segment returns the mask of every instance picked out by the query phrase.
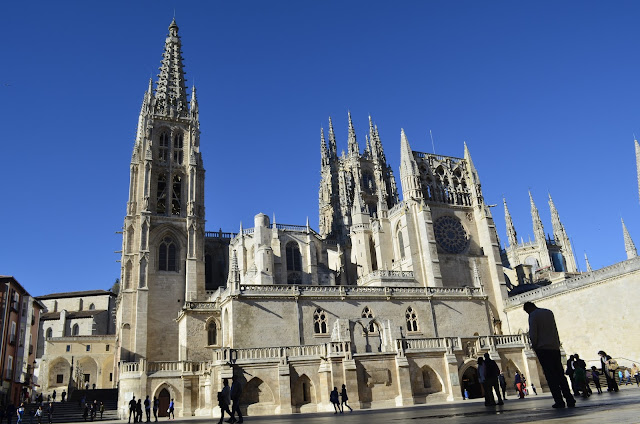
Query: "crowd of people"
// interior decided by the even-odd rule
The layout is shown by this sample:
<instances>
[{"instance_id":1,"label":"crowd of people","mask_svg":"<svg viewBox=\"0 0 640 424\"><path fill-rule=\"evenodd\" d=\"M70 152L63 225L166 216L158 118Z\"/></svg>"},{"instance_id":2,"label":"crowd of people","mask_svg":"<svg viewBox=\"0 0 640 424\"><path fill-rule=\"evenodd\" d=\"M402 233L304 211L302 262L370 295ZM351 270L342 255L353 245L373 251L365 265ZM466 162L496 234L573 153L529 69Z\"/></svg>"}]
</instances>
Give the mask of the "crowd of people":
<instances>
[{"instance_id":1,"label":"crowd of people","mask_svg":"<svg viewBox=\"0 0 640 424\"><path fill-rule=\"evenodd\" d=\"M158 416L160 403L159 399L154 396L152 401L147 394L143 404L141 398L136 401L135 394L129 402L129 417L128 422L130 423L133 416L133 423L143 423L143 407L146 417L146 422L151 422L151 413L153 410L154 421L158 422ZM167 412L169 419L175 419L174 410L174 400L171 398Z\"/></svg>"}]
</instances>

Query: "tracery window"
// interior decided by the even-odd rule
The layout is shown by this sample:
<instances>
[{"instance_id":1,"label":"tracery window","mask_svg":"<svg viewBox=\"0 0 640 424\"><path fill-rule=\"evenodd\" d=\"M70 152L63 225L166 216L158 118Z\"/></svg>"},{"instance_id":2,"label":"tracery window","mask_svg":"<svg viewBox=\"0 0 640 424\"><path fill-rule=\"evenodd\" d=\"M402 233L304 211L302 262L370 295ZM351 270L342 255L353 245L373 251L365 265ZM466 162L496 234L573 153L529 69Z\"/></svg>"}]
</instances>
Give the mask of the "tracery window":
<instances>
[{"instance_id":1,"label":"tracery window","mask_svg":"<svg viewBox=\"0 0 640 424\"><path fill-rule=\"evenodd\" d=\"M166 209L167 187L167 178L165 174L161 174L158 176L157 189L157 203L156 210L157 214L166 214Z\"/></svg>"},{"instance_id":2,"label":"tracery window","mask_svg":"<svg viewBox=\"0 0 640 424\"><path fill-rule=\"evenodd\" d=\"M158 156L160 162L166 162L168 158L169 146L169 141L170 135L166 132L164 132L160 135L159 142Z\"/></svg>"},{"instance_id":3,"label":"tracery window","mask_svg":"<svg viewBox=\"0 0 640 424\"><path fill-rule=\"evenodd\" d=\"M314 322L314 334L328 334L328 328L326 312L320 308L316 308L313 316Z\"/></svg>"},{"instance_id":4,"label":"tracery window","mask_svg":"<svg viewBox=\"0 0 640 424\"><path fill-rule=\"evenodd\" d=\"M174 163L181 164L182 164L183 160L183 134L181 133L177 133L174 135L173 146L173 159Z\"/></svg>"},{"instance_id":5,"label":"tracery window","mask_svg":"<svg viewBox=\"0 0 640 424\"><path fill-rule=\"evenodd\" d=\"M300 251L297 243L292 241L286 245L286 253L287 271L302 271L302 264Z\"/></svg>"},{"instance_id":6,"label":"tracery window","mask_svg":"<svg viewBox=\"0 0 640 424\"><path fill-rule=\"evenodd\" d=\"M172 215L180 215L181 209L181 176L175 174L173 178L172 189L172 201L171 203L172 207L171 211Z\"/></svg>"},{"instance_id":7,"label":"tracery window","mask_svg":"<svg viewBox=\"0 0 640 424\"><path fill-rule=\"evenodd\" d=\"M375 317L374 316L371 310L368 306L365 306L362 312L361 317L364 318L372 319ZM369 333L373 333L376 331L376 327L373 321L369 322L368 331Z\"/></svg>"},{"instance_id":8,"label":"tracery window","mask_svg":"<svg viewBox=\"0 0 640 424\"><path fill-rule=\"evenodd\" d=\"M400 228L397 232L398 247L399 251L400 259L403 260L405 259L405 250L402 231Z\"/></svg>"},{"instance_id":9,"label":"tracery window","mask_svg":"<svg viewBox=\"0 0 640 424\"><path fill-rule=\"evenodd\" d=\"M162 241L159 246L159 252L158 269L162 271L178 271L177 262L177 256L178 250L176 244L171 237L165 237Z\"/></svg>"},{"instance_id":10,"label":"tracery window","mask_svg":"<svg viewBox=\"0 0 640 424\"><path fill-rule=\"evenodd\" d=\"M79 326L78 324L74 324L72 330L72 336L78 336L79 334Z\"/></svg>"},{"instance_id":11,"label":"tracery window","mask_svg":"<svg viewBox=\"0 0 640 424\"><path fill-rule=\"evenodd\" d=\"M209 346L217 345L217 327L216 323L214 320L210 321L207 327L208 343Z\"/></svg>"},{"instance_id":12,"label":"tracery window","mask_svg":"<svg viewBox=\"0 0 640 424\"><path fill-rule=\"evenodd\" d=\"M417 332L418 330L418 320L417 315L413 309L411 308L413 307L408 307L405 314L407 329L408 332Z\"/></svg>"}]
</instances>

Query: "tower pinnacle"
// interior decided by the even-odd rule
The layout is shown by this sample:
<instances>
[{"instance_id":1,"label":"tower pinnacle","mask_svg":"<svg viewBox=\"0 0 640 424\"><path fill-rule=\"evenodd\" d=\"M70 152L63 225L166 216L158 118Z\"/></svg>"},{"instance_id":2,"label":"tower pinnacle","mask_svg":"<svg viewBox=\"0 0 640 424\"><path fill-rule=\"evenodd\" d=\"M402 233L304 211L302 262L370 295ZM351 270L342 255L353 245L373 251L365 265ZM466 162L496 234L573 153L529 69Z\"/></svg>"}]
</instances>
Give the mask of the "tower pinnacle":
<instances>
[{"instance_id":1,"label":"tower pinnacle","mask_svg":"<svg viewBox=\"0 0 640 424\"><path fill-rule=\"evenodd\" d=\"M533 229L535 240L538 244L546 243L545 235L542 222L540 218L538 210L535 204L530 189L529 191L529 195L531 207L531 213L533 224Z\"/></svg>"},{"instance_id":2,"label":"tower pinnacle","mask_svg":"<svg viewBox=\"0 0 640 424\"><path fill-rule=\"evenodd\" d=\"M517 236L515 228L509 211L507 205L506 200L507 199L503 198L504 210L505 215L506 227L508 242L510 247L516 247L518 243L517 242Z\"/></svg>"},{"instance_id":3,"label":"tower pinnacle","mask_svg":"<svg viewBox=\"0 0 640 424\"><path fill-rule=\"evenodd\" d=\"M354 129L350 111L348 113L348 125L349 123L348 132L348 152L349 156L355 156L359 155L359 147L356 138L355 130Z\"/></svg>"},{"instance_id":4,"label":"tower pinnacle","mask_svg":"<svg viewBox=\"0 0 640 424\"><path fill-rule=\"evenodd\" d=\"M625 249L627 255L627 259L631 259L638 256L636 247L628 231L623 219L621 218L623 233Z\"/></svg>"},{"instance_id":5,"label":"tower pinnacle","mask_svg":"<svg viewBox=\"0 0 640 424\"><path fill-rule=\"evenodd\" d=\"M328 132L329 144L329 155L332 159L337 157L337 144L336 142L334 130L331 117L329 115L329 128Z\"/></svg>"},{"instance_id":6,"label":"tower pinnacle","mask_svg":"<svg viewBox=\"0 0 640 424\"><path fill-rule=\"evenodd\" d=\"M417 199L423 198L420 181L420 175L418 166L403 128L401 130L401 155L400 174L404 200L408 200L412 198Z\"/></svg>"},{"instance_id":7,"label":"tower pinnacle","mask_svg":"<svg viewBox=\"0 0 640 424\"><path fill-rule=\"evenodd\" d=\"M180 36L178 36L178 27L174 19L169 27L169 33L165 41L165 46L158 76L156 95L156 113L164 115L175 116L186 116L188 109L187 95L185 73L183 68Z\"/></svg>"}]
</instances>

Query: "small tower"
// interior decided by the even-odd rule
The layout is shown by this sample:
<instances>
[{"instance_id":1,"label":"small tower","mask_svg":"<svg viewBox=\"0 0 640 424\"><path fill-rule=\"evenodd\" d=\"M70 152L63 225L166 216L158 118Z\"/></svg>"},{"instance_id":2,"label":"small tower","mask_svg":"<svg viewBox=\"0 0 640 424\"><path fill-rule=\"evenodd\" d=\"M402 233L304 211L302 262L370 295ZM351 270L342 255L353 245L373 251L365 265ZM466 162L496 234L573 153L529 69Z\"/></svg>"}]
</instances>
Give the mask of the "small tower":
<instances>
[{"instance_id":1,"label":"small tower","mask_svg":"<svg viewBox=\"0 0 640 424\"><path fill-rule=\"evenodd\" d=\"M623 219L621 218L623 232L624 242L627 259L631 259L638 256L636 247L628 231Z\"/></svg>"}]
</instances>

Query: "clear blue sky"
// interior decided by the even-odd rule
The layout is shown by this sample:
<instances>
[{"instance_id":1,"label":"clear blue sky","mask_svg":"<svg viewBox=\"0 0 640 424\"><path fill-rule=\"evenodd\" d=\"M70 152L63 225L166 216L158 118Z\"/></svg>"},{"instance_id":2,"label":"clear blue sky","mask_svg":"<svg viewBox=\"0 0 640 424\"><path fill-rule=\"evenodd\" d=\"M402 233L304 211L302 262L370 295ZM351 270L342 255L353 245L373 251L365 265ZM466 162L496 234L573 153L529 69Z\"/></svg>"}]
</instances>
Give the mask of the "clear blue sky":
<instances>
[{"instance_id":1,"label":"clear blue sky","mask_svg":"<svg viewBox=\"0 0 640 424\"><path fill-rule=\"evenodd\" d=\"M278 222L317 226L319 171L319 130L332 115L340 149L346 149L347 110L351 110L362 149L370 113L378 125L385 151L398 179L400 129L404 127L414 150L432 152L428 132L432 129L437 154L461 156L465 139L481 176L486 202L500 205L493 212L502 242L506 240L501 200L506 196L519 235L527 239L532 232L527 190L531 188L547 232L552 232L546 197L550 190L583 270L585 250L594 269L625 259L620 219L621 215L640 248L640 218L632 133L640 134L639 92L640 2L386 1L195 2L141 1L95 2L10 1L2 4L4 42L0 46L0 120L2 124L2 189L4 204L0 211L0 274L13 275L33 294L109 287L119 274L120 235L128 192L129 165L140 106L149 76L156 76L168 26L175 11L182 38L188 84L196 83L201 112L202 148L206 172L207 230L236 231L241 220L248 228L257 212L275 214Z\"/></svg>"}]
</instances>

